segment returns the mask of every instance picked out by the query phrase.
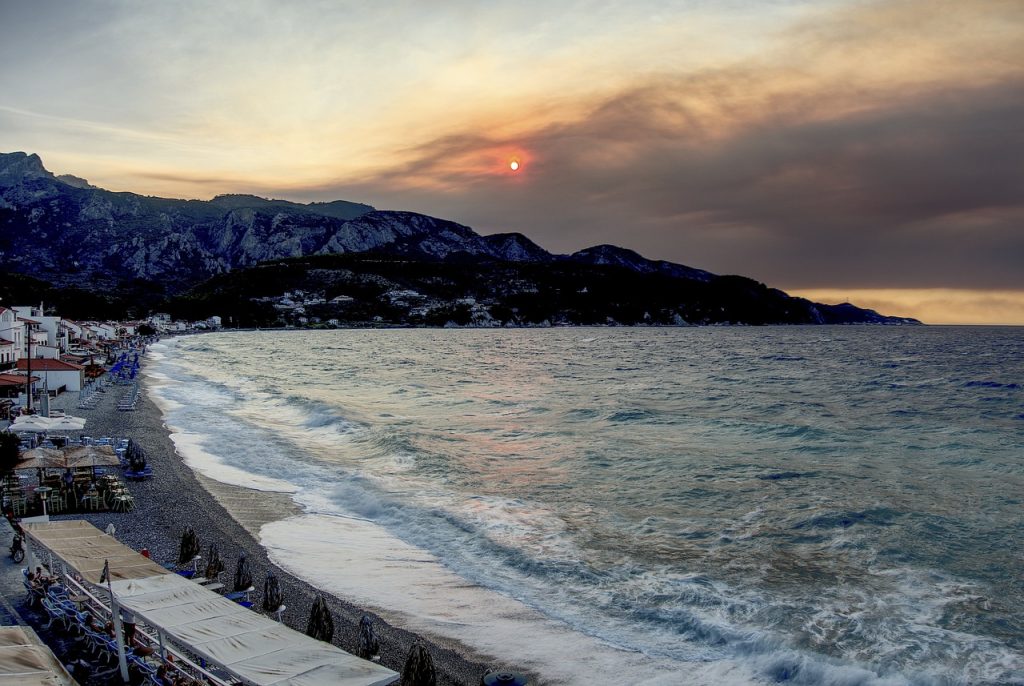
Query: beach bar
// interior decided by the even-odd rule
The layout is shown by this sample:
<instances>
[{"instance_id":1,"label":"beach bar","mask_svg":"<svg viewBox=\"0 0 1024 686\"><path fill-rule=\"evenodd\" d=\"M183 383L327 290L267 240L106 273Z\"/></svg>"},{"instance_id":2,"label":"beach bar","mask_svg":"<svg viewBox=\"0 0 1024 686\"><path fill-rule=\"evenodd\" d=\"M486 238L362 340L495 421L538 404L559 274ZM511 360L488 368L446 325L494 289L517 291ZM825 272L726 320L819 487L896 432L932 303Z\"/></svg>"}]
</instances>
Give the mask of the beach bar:
<instances>
[{"instance_id":1,"label":"beach bar","mask_svg":"<svg viewBox=\"0 0 1024 686\"><path fill-rule=\"evenodd\" d=\"M177 649L178 661L198 657L205 677L228 683L240 683L252 686L385 686L399 680L397 672L352 655L331 644L308 637L161 566L83 520L68 520L24 524L30 552L42 561L62 562L69 585L79 583L92 596L107 598L115 631L122 674L126 674L124 640L120 617L123 612L144 623L155 633L161 656L167 654L169 644ZM101 583L105 564L109 577Z\"/></svg>"}]
</instances>

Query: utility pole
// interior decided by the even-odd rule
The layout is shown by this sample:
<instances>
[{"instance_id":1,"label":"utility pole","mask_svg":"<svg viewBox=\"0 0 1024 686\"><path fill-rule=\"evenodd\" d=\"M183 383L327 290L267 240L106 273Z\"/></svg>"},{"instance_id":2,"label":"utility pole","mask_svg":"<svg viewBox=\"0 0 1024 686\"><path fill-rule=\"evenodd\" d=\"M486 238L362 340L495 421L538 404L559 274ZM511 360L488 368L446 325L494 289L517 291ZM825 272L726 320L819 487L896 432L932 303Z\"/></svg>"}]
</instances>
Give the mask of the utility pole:
<instances>
[{"instance_id":1,"label":"utility pole","mask_svg":"<svg viewBox=\"0 0 1024 686\"><path fill-rule=\"evenodd\" d=\"M27 379L26 383L27 395L27 399L26 408L30 413L32 409L32 403L31 356L31 345L32 341L31 330L31 325L27 321L25 325L26 330L27 360Z\"/></svg>"}]
</instances>

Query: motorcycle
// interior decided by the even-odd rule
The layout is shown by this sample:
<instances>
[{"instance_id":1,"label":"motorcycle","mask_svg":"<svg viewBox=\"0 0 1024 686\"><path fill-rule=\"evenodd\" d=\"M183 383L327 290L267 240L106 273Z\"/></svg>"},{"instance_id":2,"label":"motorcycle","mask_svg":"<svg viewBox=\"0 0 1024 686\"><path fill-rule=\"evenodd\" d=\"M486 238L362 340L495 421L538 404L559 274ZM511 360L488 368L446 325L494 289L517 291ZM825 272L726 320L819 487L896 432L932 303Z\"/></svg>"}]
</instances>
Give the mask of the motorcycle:
<instances>
[{"instance_id":1,"label":"motorcycle","mask_svg":"<svg viewBox=\"0 0 1024 686\"><path fill-rule=\"evenodd\" d=\"M10 547L10 557L14 562L19 563L23 561L25 556L25 551L23 545L23 539L20 534L16 534Z\"/></svg>"}]
</instances>

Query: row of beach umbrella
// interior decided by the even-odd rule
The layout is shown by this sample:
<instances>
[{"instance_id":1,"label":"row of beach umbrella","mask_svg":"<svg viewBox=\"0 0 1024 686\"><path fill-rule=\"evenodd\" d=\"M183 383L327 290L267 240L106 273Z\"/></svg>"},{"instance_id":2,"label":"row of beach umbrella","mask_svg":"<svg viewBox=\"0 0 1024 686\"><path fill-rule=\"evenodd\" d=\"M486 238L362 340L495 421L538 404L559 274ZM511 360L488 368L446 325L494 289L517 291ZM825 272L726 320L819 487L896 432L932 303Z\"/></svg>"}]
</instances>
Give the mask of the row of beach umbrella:
<instances>
[{"instance_id":1,"label":"row of beach umbrella","mask_svg":"<svg viewBox=\"0 0 1024 686\"><path fill-rule=\"evenodd\" d=\"M25 451L21 454L22 460L15 466L15 470L32 469L63 469L83 467L120 466L120 461L112 447L108 445L97 445L93 446L79 446L62 449L41 447Z\"/></svg>"},{"instance_id":2,"label":"row of beach umbrella","mask_svg":"<svg viewBox=\"0 0 1024 686\"><path fill-rule=\"evenodd\" d=\"M334 622L324 596L318 596L312 606L306 632L310 636L319 640L330 642L334 634ZM269 572L264 582L262 606L264 611L273 613L283 609L284 601L278 578L274 573ZM200 556L201 546L197 535L193 527L189 526L183 530L179 546L178 564L182 566L193 562ZM369 617L365 616L360 620L360 654L367 659L373 659L379 656L379 643L376 637ZM234 592L243 592L252 588L253 580L247 556L243 551L237 560L232 587ZM226 568L216 544L211 544L208 549L205 577L209 579L216 579Z\"/></svg>"},{"instance_id":3,"label":"row of beach umbrella","mask_svg":"<svg viewBox=\"0 0 1024 686\"><path fill-rule=\"evenodd\" d=\"M436 682L436 672L431 655L422 644L416 643L412 647L402 671L400 686L434 686ZM306 630L307 636L330 643L334 635L334 622L324 596L318 595L311 608ZM375 661L380 659L380 646L369 615L362 615L359 624L358 657ZM269 572L264 582L262 607L264 611L273 613L284 609L284 600L278 578L273 572ZM180 566L196 560L202 549L193 527L186 527L181 537L178 560ZM252 590L253 580L246 553L242 552L237 560L232 587L236 593ZM522 675L507 673L487 673L480 682L489 686L524 686L528 682ZM215 579L226 569L218 548L212 543L208 550L205 577Z\"/></svg>"}]
</instances>

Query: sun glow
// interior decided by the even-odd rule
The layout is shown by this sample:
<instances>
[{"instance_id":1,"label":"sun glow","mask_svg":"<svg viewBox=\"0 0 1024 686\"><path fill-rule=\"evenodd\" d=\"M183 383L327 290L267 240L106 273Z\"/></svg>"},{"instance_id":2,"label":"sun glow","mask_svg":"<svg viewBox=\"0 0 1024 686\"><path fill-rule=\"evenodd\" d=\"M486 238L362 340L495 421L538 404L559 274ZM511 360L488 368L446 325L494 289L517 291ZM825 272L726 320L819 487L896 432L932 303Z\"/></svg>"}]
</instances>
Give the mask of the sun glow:
<instances>
[{"instance_id":1,"label":"sun glow","mask_svg":"<svg viewBox=\"0 0 1024 686\"><path fill-rule=\"evenodd\" d=\"M513 171L518 171L520 168L520 163L518 160L514 159L512 160L511 160L509 164L509 168Z\"/></svg>"}]
</instances>

